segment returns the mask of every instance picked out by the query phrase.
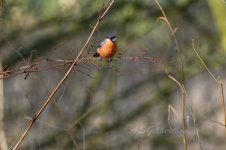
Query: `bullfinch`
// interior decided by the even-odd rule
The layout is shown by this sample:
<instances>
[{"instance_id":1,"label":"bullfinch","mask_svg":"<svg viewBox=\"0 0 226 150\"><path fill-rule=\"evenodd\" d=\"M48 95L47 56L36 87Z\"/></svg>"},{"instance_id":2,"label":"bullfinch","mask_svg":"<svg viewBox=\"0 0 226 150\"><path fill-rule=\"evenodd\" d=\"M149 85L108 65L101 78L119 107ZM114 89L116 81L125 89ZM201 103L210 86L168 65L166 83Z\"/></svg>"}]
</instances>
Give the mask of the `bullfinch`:
<instances>
[{"instance_id":1,"label":"bullfinch","mask_svg":"<svg viewBox=\"0 0 226 150\"><path fill-rule=\"evenodd\" d=\"M99 56L104 59L111 58L114 56L117 50L117 46L116 41L117 40L116 36L110 35L108 36L104 39L105 40L101 42L97 49L97 53L96 53L92 56L96 57L100 57Z\"/></svg>"}]
</instances>

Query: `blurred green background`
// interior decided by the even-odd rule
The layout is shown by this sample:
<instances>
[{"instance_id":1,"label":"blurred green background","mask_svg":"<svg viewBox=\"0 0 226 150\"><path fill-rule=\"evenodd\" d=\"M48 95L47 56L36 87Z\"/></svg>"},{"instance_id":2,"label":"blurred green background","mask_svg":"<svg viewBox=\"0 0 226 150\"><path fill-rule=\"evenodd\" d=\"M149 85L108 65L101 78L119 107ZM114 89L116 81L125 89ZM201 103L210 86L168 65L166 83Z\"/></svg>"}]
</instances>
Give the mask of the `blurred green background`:
<instances>
[{"instance_id":1,"label":"blurred green background","mask_svg":"<svg viewBox=\"0 0 226 150\"><path fill-rule=\"evenodd\" d=\"M77 149L68 132L72 135L81 149L101 150L105 149L114 150L128 149L135 150L154 150L183 149L182 132L180 91L175 83L166 76L166 68L176 79L180 80L181 74L179 57L170 31L165 21L158 19L163 15L154 0L116 0L98 28L82 56L87 60L79 64L61 88L54 98L54 102L50 103L31 130L21 145L20 149ZM226 23L226 2L222 0L169 0L161 0L160 3L174 30L181 51L184 64L185 86L187 92L186 101L186 118L188 129L188 149L225 149L225 128L211 120L224 123L221 101L220 88L207 73L192 49L192 39L194 39L197 50L216 77L225 81ZM4 71L17 68L44 60L49 60L36 67L43 68L58 64L56 60L73 60L81 49L97 20L99 12L111 1L97 0L2 0L0 7L0 58ZM4 126L8 147L12 146L20 137L30 120L40 108L50 93L56 86L67 70L69 65L66 65L33 73L16 75L4 79ZM109 62L102 60L89 59L94 54L99 43L109 34L117 35L118 51L114 59ZM192 107L200 137L201 145L199 142L189 105ZM177 115L171 111L169 119L169 108L170 104L175 110ZM78 124L72 124L85 114ZM129 59L129 57L140 57L137 59ZM67 127L72 127L70 132ZM151 57L148 61L145 57Z\"/></svg>"}]
</instances>

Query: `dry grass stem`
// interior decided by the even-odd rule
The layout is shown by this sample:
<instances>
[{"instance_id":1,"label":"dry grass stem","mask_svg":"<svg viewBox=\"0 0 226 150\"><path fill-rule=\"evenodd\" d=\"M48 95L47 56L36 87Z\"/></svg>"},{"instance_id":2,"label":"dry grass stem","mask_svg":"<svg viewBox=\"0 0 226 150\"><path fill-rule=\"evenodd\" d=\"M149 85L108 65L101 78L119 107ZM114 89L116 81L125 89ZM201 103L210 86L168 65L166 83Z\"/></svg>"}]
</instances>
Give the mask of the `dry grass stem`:
<instances>
[{"instance_id":1,"label":"dry grass stem","mask_svg":"<svg viewBox=\"0 0 226 150\"><path fill-rule=\"evenodd\" d=\"M193 49L196 54L196 55L201 62L204 67L210 75L215 81L218 85L219 84L221 91L221 98L222 104L224 115L224 120L225 132L226 130L226 125L225 127L226 123L226 111L225 107L224 92L223 85L222 81L215 78L215 77L204 62L203 60L195 48L194 39L192 39L192 45Z\"/></svg>"},{"instance_id":2,"label":"dry grass stem","mask_svg":"<svg viewBox=\"0 0 226 150\"><path fill-rule=\"evenodd\" d=\"M167 71L166 72L166 73L170 79L171 79L180 87L181 91L181 95L182 109L182 119L183 133L183 137L184 149L187 150L187 137L186 126L186 122L185 115L186 117L185 110L185 96L186 92L184 87L183 84L182 84L173 77L174 76L169 75Z\"/></svg>"}]
</instances>

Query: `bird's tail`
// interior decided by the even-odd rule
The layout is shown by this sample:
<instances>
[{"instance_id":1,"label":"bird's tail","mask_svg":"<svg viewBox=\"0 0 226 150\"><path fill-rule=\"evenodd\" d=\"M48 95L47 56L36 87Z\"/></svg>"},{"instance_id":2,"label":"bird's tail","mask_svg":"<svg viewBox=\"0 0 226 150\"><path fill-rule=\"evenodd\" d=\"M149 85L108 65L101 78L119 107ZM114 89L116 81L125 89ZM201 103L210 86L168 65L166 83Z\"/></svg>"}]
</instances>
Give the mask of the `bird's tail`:
<instances>
[{"instance_id":1,"label":"bird's tail","mask_svg":"<svg viewBox=\"0 0 226 150\"><path fill-rule=\"evenodd\" d=\"M92 56L95 57L99 57L101 55L98 53L96 53Z\"/></svg>"}]
</instances>

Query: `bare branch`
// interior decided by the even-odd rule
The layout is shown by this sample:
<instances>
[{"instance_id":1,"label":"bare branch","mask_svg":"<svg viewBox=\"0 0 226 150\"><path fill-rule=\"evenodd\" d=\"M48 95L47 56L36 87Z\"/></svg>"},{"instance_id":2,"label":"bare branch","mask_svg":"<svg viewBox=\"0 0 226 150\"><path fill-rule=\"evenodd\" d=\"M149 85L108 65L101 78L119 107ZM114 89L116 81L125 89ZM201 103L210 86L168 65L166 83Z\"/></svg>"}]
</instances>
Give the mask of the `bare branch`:
<instances>
[{"instance_id":1,"label":"bare branch","mask_svg":"<svg viewBox=\"0 0 226 150\"><path fill-rule=\"evenodd\" d=\"M36 115L30 123L17 143L14 147L13 150L16 150L18 147L22 142L33 125L36 120L41 114L43 111L47 106L52 99L53 97L61 86L65 81L68 77L71 72L77 63L78 60L87 46L91 39L96 29L99 25L101 21L104 17L114 2L114 0L112 0L108 7L107 8L104 12L98 19L94 28L91 32L86 42L75 59L74 60L71 66L66 73L62 79L51 94L50 95L45 101L45 102L40 109Z\"/></svg>"}]
</instances>

